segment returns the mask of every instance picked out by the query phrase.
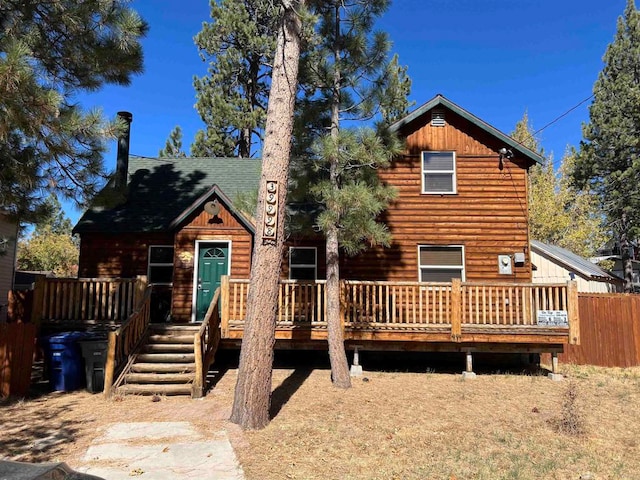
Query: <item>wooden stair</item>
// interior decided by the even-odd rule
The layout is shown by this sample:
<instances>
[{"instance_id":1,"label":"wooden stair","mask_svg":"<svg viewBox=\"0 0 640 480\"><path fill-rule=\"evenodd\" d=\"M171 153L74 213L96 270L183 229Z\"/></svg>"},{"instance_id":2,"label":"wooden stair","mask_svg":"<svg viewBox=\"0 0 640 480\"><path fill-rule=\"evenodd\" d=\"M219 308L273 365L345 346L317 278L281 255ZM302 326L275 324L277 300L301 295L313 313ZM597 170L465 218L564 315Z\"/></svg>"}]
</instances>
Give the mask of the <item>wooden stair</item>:
<instances>
[{"instance_id":1,"label":"wooden stair","mask_svg":"<svg viewBox=\"0 0 640 480\"><path fill-rule=\"evenodd\" d=\"M177 325L149 324L149 334L145 343L140 347L133 363L125 374L121 383L116 389L116 393L121 394L148 395L191 395L195 372L194 335L199 330L200 325Z\"/></svg>"}]
</instances>

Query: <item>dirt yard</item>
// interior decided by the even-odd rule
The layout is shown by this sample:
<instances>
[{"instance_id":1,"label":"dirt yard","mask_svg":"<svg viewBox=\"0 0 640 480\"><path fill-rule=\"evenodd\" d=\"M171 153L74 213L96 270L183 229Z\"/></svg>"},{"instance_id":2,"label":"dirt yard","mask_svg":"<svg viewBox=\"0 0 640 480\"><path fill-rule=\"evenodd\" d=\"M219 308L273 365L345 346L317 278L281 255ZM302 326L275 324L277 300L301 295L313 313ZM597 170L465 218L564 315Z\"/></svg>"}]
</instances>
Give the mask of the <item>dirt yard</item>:
<instances>
[{"instance_id":1,"label":"dirt yard","mask_svg":"<svg viewBox=\"0 0 640 480\"><path fill-rule=\"evenodd\" d=\"M541 372L520 370L513 374L487 366L475 380L462 380L456 366L434 366L418 356L391 363L383 358L347 391L332 389L326 360L301 356L281 362L274 372L273 422L263 431L243 432L226 421L230 413L237 370L232 357L212 376L215 386L204 399L131 397L105 401L102 396L81 392L67 394L49 393L31 399L0 403L0 457L32 461L64 461L74 467L102 426L125 421L190 421L204 430L226 428L248 479L581 479L640 479L640 369L605 369L589 367L563 367L564 382L552 382ZM362 358L367 371L366 354Z\"/></svg>"}]
</instances>

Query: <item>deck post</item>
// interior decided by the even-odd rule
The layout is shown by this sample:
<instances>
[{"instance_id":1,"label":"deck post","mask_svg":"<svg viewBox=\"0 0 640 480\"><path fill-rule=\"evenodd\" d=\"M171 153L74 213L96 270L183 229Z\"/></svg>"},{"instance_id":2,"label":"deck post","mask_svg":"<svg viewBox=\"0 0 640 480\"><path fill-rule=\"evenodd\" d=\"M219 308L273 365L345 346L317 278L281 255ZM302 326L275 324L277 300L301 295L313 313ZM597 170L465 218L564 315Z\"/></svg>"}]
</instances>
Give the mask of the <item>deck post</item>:
<instances>
[{"instance_id":1,"label":"deck post","mask_svg":"<svg viewBox=\"0 0 640 480\"><path fill-rule=\"evenodd\" d=\"M43 276L38 276L36 279L33 294L33 299L31 317L31 323L35 324L37 329L39 329L43 316L43 306L45 290L46 278Z\"/></svg>"},{"instance_id":2,"label":"deck post","mask_svg":"<svg viewBox=\"0 0 640 480\"><path fill-rule=\"evenodd\" d=\"M114 379L117 335L115 331L110 331L108 335L108 342L107 355L104 373L104 386L103 393L106 398L110 398Z\"/></svg>"},{"instance_id":3,"label":"deck post","mask_svg":"<svg viewBox=\"0 0 640 480\"><path fill-rule=\"evenodd\" d=\"M134 299L133 311L135 311L141 302L144 297L145 292L148 284L147 275L137 275L136 278L136 283ZM130 315L131 312L127 312L127 316Z\"/></svg>"},{"instance_id":4,"label":"deck post","mask_svg":"<svg viewBox=\"0 0 640 480\"><path fill-rule=\"evenodd\" d=\"M569 281L567 285L567 303L569 326L569 343L575 345L580 345L580 332L579 309L579 304L577 286L576 281Z\"/></svg>"},{"instance_id":5,"label":"deck post","mask_svg":"<svg viewBox=\"0 0 640 480\"><path fill-rule=\"evenodd\" d=\"M353 363L350 370L350 375L353 377L359 377L363 375L363 371L362 367L359 362L359 353L358 349L360 346L355 344L354 349Z\"/></svg>"},{"instance_id":6,"label":"deck post","mask_svg":"<svg viewBox=\"0 0 640 480\"><path fill-rule=\"evenodd\" d=\"M229 330L230 302L229 300L230 296L230 287L229 278L226 274L221 277L221 325L220 324L222 338L228 338L229 334Z\"/></svg>"},{"instance_id":7,"label":"deck post","mask_svg":"<svg viewBox=\"0 0 640 480\"><path fill-rule=\"evenodd\" d=\"M346 293L347 285L344 280L339 280L340 290L340 324L344 338L345 327L346 317L346 311L347 307L346 302ZM325 289L326 292L326 286Z\"/></svg>"},{"instance_id":8,"label":"deck post","mask_svg":"<svg viewBox=\"0 0 640 480\"><path fill-rule=\"evenodd\" d=\"M202 345L200 336L197 333L194 337L195 370L195 377L192 386L192 398L201 398L203 395L203 390L204 386L203 382L204 376L203 360L203 356Z\"/></svg>"},{"instance_id":9,"label":"deck post","mask_svg":"<svg viewBox=\"0 0 640 480\"><path fill-rule=\"evenodd\" d=\"M476 378L476 374L473 371L473 360L472 353L469 349L466 352L466 368L464 372L462 374L463 379L472 379Z\"/></svg>"},{"instance_id":10,"label":"deck post","mask_svg":"<svg viewBox=\"0 0 640 480\"><path fill-rule=\"evenodd\" d=\"M563 379L562 375L558 373L558 355L557 351L553 351L551 354L551 366L552 370L551 371L548 375L549 378L554 381L559 381Z\"/></svg>"},{"instance_id":11,"label":"deck post","mask_svg":"<svg viewBox=\"0 0 640 480\"><path fill-rule=\"evenodd\" d=\"M452 278L451 303L451 339L455 342L460 342L462 335L461 326L462 294L461 279Z\"/></svg>"}]
</instances>

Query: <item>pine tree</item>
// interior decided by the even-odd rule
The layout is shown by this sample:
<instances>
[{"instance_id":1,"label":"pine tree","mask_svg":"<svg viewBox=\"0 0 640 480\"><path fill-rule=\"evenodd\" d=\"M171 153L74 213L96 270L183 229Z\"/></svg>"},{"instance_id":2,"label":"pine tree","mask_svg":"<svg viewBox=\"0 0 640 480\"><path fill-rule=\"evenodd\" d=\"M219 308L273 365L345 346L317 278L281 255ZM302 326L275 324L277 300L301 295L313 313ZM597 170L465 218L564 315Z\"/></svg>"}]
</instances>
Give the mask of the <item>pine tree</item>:
<instances>
[{"instance_id":1,"label":"pine tree","mask_svg":"<svg viewBox=\"0 0 640 480\"><path fill-rule=\"evenodd\" d=\"M211 22L205 22L202 29L194 39L203 60L209 63L208 75L193 80L196 93L196 108L206 127L197 132L191 151L192 156L205 157L209 156L250 157L255 153L254 145L262 140L271 78L271 64L275 50L278 21L277 8L271 0L223 0L211 3Z\"/></svg>"},{"instance_id":2,"label":"pine tree","mask_svg":"<svg viewBox=\"0 0 640 480\"><path fill-rule=\"evenodd\" d=\"M554 171L554 163L552 157L545 155L538 140L533 134L533 130L526 112L517 124L512 136L517 141L545 158L545 165L534 165L529 172L529 228L531 238L540 241L565 248L584 257L594 256L597 249L603 245L607 239L596 202L588 193L572 186L570 180L575 162L575 152L569 148L562 159L558 172Z\"/></svg>"},{"instance_id":3,"label":"pine tree","mask_svg":"<svg viewBox=\"0 0 640 480\"><path fill-rule=\"evenodd\" d=\"M302 23L301 16L305 0L280 0L281 10L278 17L280 24L274 59L263 152L263 164L259 189L255 236L252 259L249 296L247 302L247 310L231 419L245 429L258 429L268 425L272 381L273 349L275 341L276 316L278 305L279 280L284 246L284 222L289 170L289 161L298 75ZM270 218L275 224L267 220L266 205L275 206Z\"/></svg>"},{"instance_id":4,"label":"pine tree","mask_svg":"<svg viewBox=\"0 0 640 480\"><path fill-rule=\"evenodd\" d=\"M187 156L185 152L182 149L182 131L180 126L176 126L171 132L165 144L165 147L159 151L158 156L162 158L183 158Z\"/></svg>"},{"instance_id":5,"label":"pine tree","mask_svg":"<svg viewBox=\"0 0 640 480\"><path fill-rule=\"evenodd\" d=\"M573 175L574 182L580 186L584 186L597 197L610 226L619 240L625 274L625 291L631 291L633 270L630 254L631 241L637 236L640 225L640 192L638 185L640 178L640 95L640 13L636 8L633 0L628 0L624 13L618 20L614 41L609 45L603 58L605 65L594 85L594 99L589 109L590 121L583 126L583 139Z\"/></svg>"},{"instance_id":6,"label":"pine tree","mask_svg":"<svg viewBox=\"0 0 640 480\"><path fill-rule=\"evenodd\" d=\"M394 196L393 190L380 184L374 169L387 165L393 155L399 152L399 142L388 135L380 136L373 130L358 133L343 130L340 125L345 121L368 120L382 116L378 129L381 134L388 123L406 112L408 105L407 96L411 85L404 68L398 65L397 57L389 60L390 41L385 33L373 30L374 22L389 8L389 0L355 0L348 2L335 0L314 3L314 11L318 17L316 43L304 56L304 75L305 95L301 103L303 111L297 120L305 126L296 130L307 134L297 138L297 148L302 151L308 145L315 145L314 167L323 174L311 190L323 210L316 222L326 238L326 276L328 340L333 384L345 389L351 385L340 319L340 287L339 264L341 247L348 253L354 253L369 246L388 245L390 238L386 227L375 220ZM328 128L329 138L322 138Z\"/></svg>"},{"instance_id":7,"label":"pine tree","mask_svg":"<svg viewBox=\"0 0 640 480\"><path fill-rule=\"evenodd\" d=\"M51 190L81 203L90 199L105 176L102 160L106 137L116 128L116 124L107 122L99 111L84 111L75 99L76 93L96 90L106 84L128 85L132 75L142 72L142 50L139 41L146 33L147 25L125 0L90 0L79 2L72 0L39 1L35 0L5 0L0 5L0 156L0 204L25 221L38 214L46 193Z\"/></svg>"}]
</instances>

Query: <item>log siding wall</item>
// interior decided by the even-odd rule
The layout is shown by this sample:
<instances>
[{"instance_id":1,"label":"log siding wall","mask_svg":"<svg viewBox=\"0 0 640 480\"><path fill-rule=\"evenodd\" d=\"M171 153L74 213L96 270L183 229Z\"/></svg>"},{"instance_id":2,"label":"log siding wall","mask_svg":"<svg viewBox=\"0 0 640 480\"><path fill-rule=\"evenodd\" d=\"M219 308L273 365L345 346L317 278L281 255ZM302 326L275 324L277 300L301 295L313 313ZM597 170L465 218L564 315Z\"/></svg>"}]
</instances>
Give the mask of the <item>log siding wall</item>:
<instances>
[{"instance_id":1,"label":"log siding wall","mask_svg":"<svg viewBox=\"0 0 640 480\"><path fill-rule=\"evenodd\" d=\"M148 246L153 245L173 245L175 236L170 231L161 233L135 233L119 234L97 233L82 233L81 238L79 264L79 278L133 278L138 275L147 275L148 263Z\"/></svg>"},{"instance_id":2,"label":"log siding wall","mask_svg":"<svg viewBox=\"0 0 640 480\"><path fill-rule=\"evenodd\" d=\"M397 188L398 198L382 217L394 237L390 249L373 249L353 259L343 260L342 278L367 280L418 281L418 245L464 245L466 281L502 281L531 282L531 275L528 242L527 162L520 158L504 159L503 169L499 170L499 149L505 146L473 124L447 110L445 127L431 127L429 112L405 127L400 136L406 135L406 153L392 162L391 167L378 172L382 181ZM457 194L422 194L421 151L456 151ZM513 275L499 275L498 270L498 255L526 252L525 266L513 267Z\"/></svg>"}]
</instances>

